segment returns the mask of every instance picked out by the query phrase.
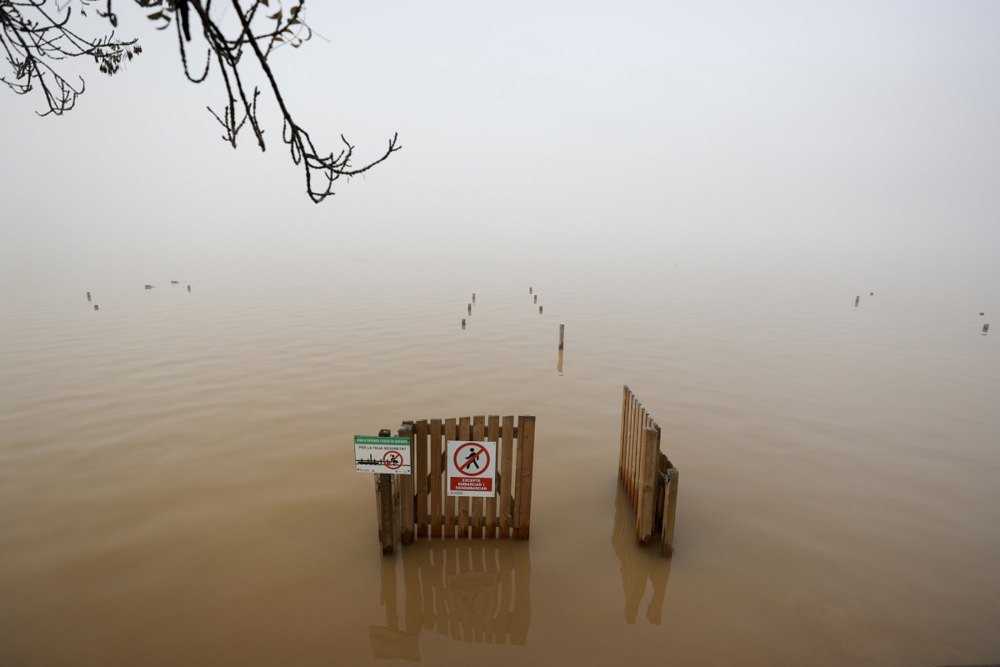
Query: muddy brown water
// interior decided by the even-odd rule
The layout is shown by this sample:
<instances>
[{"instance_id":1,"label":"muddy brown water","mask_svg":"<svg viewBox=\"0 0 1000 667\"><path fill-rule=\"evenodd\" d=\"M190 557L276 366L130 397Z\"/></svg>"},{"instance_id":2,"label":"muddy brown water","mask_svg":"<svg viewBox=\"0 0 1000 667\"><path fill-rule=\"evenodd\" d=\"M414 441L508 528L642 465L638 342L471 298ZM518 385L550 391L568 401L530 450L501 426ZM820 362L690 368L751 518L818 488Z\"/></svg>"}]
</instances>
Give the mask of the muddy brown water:
<instances>
[{"instance_id":1,"label":"muddy brown water","mask_svg":"<svg viewBox=\"0 0 1000 667\"><path fill-rule=\"evenodd\" d=\"M983 294L930 293L905 283L856 284L843 276L802 282L670 266L634 281L549 275L545 281L518 274L471 280L422 273L413 279L299 281L291 274L250 285L231 276L101 277L86 285L60 283L4 292L5 320L0 351L0 665L219 665L460 664L893 665L982 663L1000 660L1000 409L1000 353L995 335L981 336ZM372 476L352 472L352 437L412 419L478 414L535 414L538 420L531 541L420 542L387 559L378 554ZM681 472L676 555L668 561L631 540L632 518L616 485L621 387L628 383L664 428L665 447ZM557 355L558 323L566 323L566 353ZM539 292L540 316L527 287Z\"/></svg>"}]
</instances>

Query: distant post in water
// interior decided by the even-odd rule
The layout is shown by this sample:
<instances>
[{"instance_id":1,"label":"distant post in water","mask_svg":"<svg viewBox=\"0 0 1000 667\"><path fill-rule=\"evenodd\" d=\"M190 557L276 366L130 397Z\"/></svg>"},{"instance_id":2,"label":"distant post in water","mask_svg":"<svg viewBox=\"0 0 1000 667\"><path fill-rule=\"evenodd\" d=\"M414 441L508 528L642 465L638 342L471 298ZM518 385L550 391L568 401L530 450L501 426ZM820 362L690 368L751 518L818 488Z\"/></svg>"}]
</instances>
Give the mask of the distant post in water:
<instances>
[{"instance_id":1,"label":"distant post in water","mask_svg":"<svg viewBox=\"0 0 1000 667\"><path fill-rule=\"evenodd\" d=\"M472 316L471 315L472 309L472 305L470 302L467 307L468 315Z\"/></svg>"},{"instance_id":2,"label":"distant post in water","mask_svg":"<svg viewBox=\"0 0 1000 667\"><path fill-rule=\"evenodd\" d=\"M95 304L94 305L93 307L95 311L98 311L99 309L99 305ZM985 334L985 330L984 328L984 332ZM987 327L988 329L988 324Z\"/></svg>"},{"instance_id":3,"label":"distant post in water","mask_svg":"<svg viewBox=\"0 0 1000 667\"><path fill-rule=\"evenodd\" d=\"M564 350L564 337L565 325L560 323L559 328L559 343L558 348L560 351Z\"/></svg>"},{"instance_id":4,"label":"distant post in water","mask_svg":"<svg viewBox=\"0 0 1000 667\"><path fill-rule=\"evenodd\" d=\"M855 308L856 307L859 305L860 297L861 296L856 296L854 304Z\"/></svg>"},{"instance_id":5,"label":"distant post in water","mask_svg":"<svg viewBox=\"0 0 1000 667\"><path fill-rule=\"evenodd\" d=\"M982 330L982 334L985 335L988 333L989 329L989 323L985 323L983 326Z\"/></svg>"},{"instance_id":6,"label":"distant post in water","mask_svg":"<svg viewBox=\"0 0 1000 667\"><path fill-rule=\"evenodd\" d=\"M533 287L529 287L529 294L530 296L533 292Z\"/></svg>"},{"instance_id":7,"label":"distant post in water","mask_svg":"<svg viewBox=\"0 0 1000 667\"><path fill-rule=\"evenodd\" d=\"M461 321L461 325L462 329L465 329L466 327L466 320L464 317Z\"/></svg>"},{"instance_id":8,"label":"distant post in water","mask_svg":"<svg viewBox=\"0 0 1000 667\"><path fill-rule=\"evenodd\" d=\"M473 304L476 303L476 294L474 291L472 294L472 302Z\"/></svg>"},{"instance_id":9,"label":"distant post in water","mask_svg":"<svg viewBox=\"0 0 1000 667\"><path fill-rule=\"evenodd\" d=\"M88 291L86 294L86 296L89 303L92 299L91 294L92 293Z\"/></svg>"},{"instance_id":10,"label":"distant post in water","mask_svg":"<svg viewBox=\"0 0 1000 667\"><path fill-rule=\"evenodd\" d=\"M191 286L189 285L187 285L187 290L190 294L191 290Z\"/></svg>"},{"instance_id":11,"label":"distant post in water","mask_svg":"<svg viewBox=\"0 0 1000 667\"><path fill-rule=\"evenodd\" d=\"M534 303L538 304L537 303L538 296L536 293L534 296Z\"/></svg>"},{"instance_id":12,"label":"distant post in water","mask_svg":"<svg viewBox=\"0 0 1000 667\"><path fill-rule=\"evenodd\" d=\"M540 315L543 314L543 306L539 306L539 313Z\"/></svg>"}]
</instances>

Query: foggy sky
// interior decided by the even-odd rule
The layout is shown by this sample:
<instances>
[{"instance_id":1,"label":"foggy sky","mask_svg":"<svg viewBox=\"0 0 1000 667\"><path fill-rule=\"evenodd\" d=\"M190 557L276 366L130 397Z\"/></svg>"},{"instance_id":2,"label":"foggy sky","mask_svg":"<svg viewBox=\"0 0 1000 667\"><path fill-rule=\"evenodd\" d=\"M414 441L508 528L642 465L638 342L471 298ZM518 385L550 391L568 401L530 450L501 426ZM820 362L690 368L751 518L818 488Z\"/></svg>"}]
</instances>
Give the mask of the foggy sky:
<instances>
[{"instance_id":1,"label":"foggy sky","mask_svg":"<svg viewBox=\"0 0 1000 667\"><path fill-rule=\"evenodd\" d=\"M162 269L246 261L269 267L361 257L409 258L489 248L485 264L498 271L501 255L531 265L556 256L587 266L671 259L874 265L885 260L917 270L959 266L981 277L998 278L1000 190L1000 5L990 2L731 3L308 2L306 18L321 37L273 58L288 103L319 145L333 148L341 131L356 144L360 160L378 154L396 130L404 150L317 207L305 197L302 172L290 162L270 109L263 114L270 146L261 155L248 133L234 153L204 106L220 101L217 74L198 87L182 79L173 32L155 32L139 11L122 3L120 34L139 36L146 52L111 79L92 71L77 109L61 118L38 118L39 98L2 91L2 262L5 281L42 280L48 270L86 275L107 266Z\"/></svg>"}]
</instances>

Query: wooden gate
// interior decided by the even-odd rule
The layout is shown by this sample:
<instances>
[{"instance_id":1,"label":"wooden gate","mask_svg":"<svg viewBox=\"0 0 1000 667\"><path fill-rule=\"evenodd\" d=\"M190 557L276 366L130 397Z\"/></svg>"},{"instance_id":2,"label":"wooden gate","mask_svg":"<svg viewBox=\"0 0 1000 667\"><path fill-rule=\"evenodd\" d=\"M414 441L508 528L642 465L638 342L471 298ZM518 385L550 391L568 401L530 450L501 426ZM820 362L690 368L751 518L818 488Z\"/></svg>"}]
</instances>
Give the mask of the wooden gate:
<instances>
[{"instance_id":1,"label":"wooden gate","mask_svg":"<svg viewBox=\"0 0 1000 667\"><path fill-rule=\"evenodd\" d=\"M623 398L619 469L619 477L637 514L636 529L637 539L645 544L650 542L654 532L660 532L662 552L666 554L672 554L677 497L678 472L665 454L660 451L661 428L645 409L628 386L623 386Z\"/></svg>"},{"instance_id":2,"label":"wooden gate","mask_svg":"<svg viewBox=\"0 0 1000 667\"><path fill-rule=\"evenodd\" d=\"M529 538L535 420L535 416L503 417L495 415L403 422L398 431L399 436L410 438L412 461L411 475L375 475L380 542L384 553L391 553L396 537L403 544L409 544L419 538ZM446 494L446 442L450 440L492 441L497 443L496 496L487 498L451 497Z\"/></svg>"}]
</instances>

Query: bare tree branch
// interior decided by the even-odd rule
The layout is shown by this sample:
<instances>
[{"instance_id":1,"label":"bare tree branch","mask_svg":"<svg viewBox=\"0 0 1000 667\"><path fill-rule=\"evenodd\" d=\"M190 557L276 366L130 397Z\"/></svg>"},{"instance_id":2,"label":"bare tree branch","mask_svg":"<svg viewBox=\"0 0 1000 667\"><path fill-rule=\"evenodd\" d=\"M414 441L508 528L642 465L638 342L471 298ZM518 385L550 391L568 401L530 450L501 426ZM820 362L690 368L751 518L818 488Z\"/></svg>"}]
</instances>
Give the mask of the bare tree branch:
<instances>
[{"instance_id":1,"label":"bare tree branch","mask_svg":"<svg viewBox=\"0 0 1000 667\"><path fill-rule=\"evenodd\" d=\"M317 203L334 194L333 187L338 179L364 173L401 148L395 133L382 153L368 163L353 165L354 146L341 134L342 147L338 151L320 152L306 130L296 122L276 79L268 58L282 45L298 48L314 34L302 18L304 0L227 0L235 15L228 20L217 11L213 12L212 0L135 0L160 31L174 25L184 75L193 83L205 82L214 62L219 72L224 98L221 110L208 109L223 129L223 139L235 148L240 132L249 126L261 150L266 150L264 132L257 117L260 90L247 81L261 76L282 117L282 140L288 147L292 161L304 170L307 195ZM70 28L72 8L55 0L0 0L0 47L13 75L0 79L18 95L40 90L48 109L40 115L61 114L72 109L85 86L82 77L77 85L59 64L69 58L93 57L102 73L113 75L143 50L135 40L115 39L114 32L98 38L84 38ZM89 7L97 5L96 14L115 28L119 23L111 0L77 0L83 17ZM192 72L187 58L193 41L203 41L206 55L204 67ZM245 50L251 55L244 63Z\"/></svg>"}]
</instances>

